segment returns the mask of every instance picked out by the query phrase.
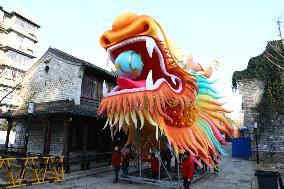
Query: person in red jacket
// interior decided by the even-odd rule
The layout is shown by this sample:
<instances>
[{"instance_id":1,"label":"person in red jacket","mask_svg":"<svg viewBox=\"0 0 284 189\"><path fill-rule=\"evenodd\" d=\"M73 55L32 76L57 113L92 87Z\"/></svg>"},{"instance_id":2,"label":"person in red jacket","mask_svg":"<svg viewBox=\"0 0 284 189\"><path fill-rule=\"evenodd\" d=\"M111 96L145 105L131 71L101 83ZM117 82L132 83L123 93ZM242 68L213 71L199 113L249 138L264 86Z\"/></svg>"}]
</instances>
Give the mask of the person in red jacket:
<instances>
[{"instance_id":1,"label":"person in red jacket","mask_svg":"<svg viewBox=\"0 0 284 189\"><path fill-rule=\"evenodd\" d=\"M147 159L143 161L150 162L151 165L152 179L158 179L159 165L159 161L157 157L155 157L155 153L153 151L150 155L150 159Z\"/></svg>"},{"instance_id":2,"label":"person in red jacket","mask_svg":"<svg viewBox=\"0 0 284 189\"><path fill-rule=\"evenodd\" d=\"M115 170L115 176L114 183L117 183L118 181L118 174L120 169L121 159L121 155L119 151L119 148L117 147L115 147L112 157L112 161L111 162Z\"/></svg>"},{"instance_id":3,"label":"person in red jacket","mask_svg":"<svg viewBox=\"0 0 284 189\"><path fill-rule=\"evenodd\" d=\"M182 168L182 176L184 180L184 187L185 189L189 189L194 172L194 163L192 159L191 157L190 159L190 153L186 151L184 154L184 160L181 164Z\"/></svg>"}]
</instances>

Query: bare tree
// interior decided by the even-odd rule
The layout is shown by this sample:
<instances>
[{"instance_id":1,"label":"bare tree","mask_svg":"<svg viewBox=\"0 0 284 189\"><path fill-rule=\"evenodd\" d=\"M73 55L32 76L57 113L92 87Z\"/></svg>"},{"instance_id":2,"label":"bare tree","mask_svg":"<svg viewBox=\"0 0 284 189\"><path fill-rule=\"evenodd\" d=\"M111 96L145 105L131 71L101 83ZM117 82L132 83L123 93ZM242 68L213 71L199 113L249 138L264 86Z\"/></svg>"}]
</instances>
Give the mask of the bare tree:
<instances>
[{"instance_id":1,"label":"bare tree","mask_svg":"<svg viewBox=\"0 0 284 189\"><path fill-rule=\"evenodd\" d=\"M272 44L273 43L268 43L273 50L279 56L277 57L276 57L270 53L266 51L264 55L265 58L270 62L279 68L284 71L284 68L278 63L284 63L284 42L282 37L281 28L281 21L278 19L276 23L277 23L278 27L279 35L281 41L282 46L278 47ZM280 56L280 60L279 58ZM284 75L284 72L283 73Z\"/></svg>"}]
</instances>

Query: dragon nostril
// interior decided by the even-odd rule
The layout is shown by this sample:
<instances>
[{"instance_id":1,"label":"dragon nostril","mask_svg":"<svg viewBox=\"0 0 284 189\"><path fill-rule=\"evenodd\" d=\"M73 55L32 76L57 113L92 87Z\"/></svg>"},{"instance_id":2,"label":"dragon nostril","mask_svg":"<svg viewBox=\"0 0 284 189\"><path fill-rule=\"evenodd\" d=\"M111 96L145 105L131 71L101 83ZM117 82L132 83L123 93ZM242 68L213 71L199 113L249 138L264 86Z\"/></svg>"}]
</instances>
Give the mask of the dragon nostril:
<instances>
[{"instance_id":1,"label":"dragon nostril","mask_svg":"<svg viewBox=\"0 0 284 189\"><path fill-rule=\"evenodd\" d=\"M144 27L144 31L148 31L150 27L149 24L146 24Z\"/></svg>"},{"instance_id":2,"label":"dragon nostril","mask_svg":"<svg viewBox=\"0 0 284 189\"><path fill-rule=\"evenodd\" d=\"M110 44L110 40L106 38L105 37L104 41L106 45Z\"/></svg>"}]
</instances>

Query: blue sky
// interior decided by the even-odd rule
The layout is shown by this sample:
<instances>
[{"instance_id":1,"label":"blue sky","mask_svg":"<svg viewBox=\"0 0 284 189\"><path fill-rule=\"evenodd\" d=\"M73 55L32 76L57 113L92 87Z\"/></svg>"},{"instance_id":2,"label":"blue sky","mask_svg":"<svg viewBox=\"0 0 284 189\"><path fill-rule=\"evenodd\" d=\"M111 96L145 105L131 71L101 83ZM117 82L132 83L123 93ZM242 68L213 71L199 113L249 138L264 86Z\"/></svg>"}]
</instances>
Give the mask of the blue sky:
<instances>
[{"instance_id":1,"label":"blue sky","mask_svg":"<svg viewBox=\"0 0 284 189\"><path fill-rule=\"evenodd\" d=\"M269 40L279 39L276 21L280 18L284 23L284 0L278 0L260 1L252 0L248 1L244 0L232 1L226 0L204 1L177 0L173 1L161 0L146 0L142 1L128 0L106 0L102 1L90 0L81 1L61 0L1 0L0 5L11 11L19 7L23 8L28 14L32 16L41 27L38 32L37 57L42 56L49 46L54 47L105 68L106 55L104 51L99 45L98 39L101 33L107 29L111 29L111 24L115 17L124 12L129 11L135 12L139 14L147 14L153 17L163 26L168 38L173 40L179 45L186 56L191 52L195 60L199 62L206 67L212 59L217 59L220 64L220 69L214 73L216 77L220 79L218 87L228 96L229 105L232 107L241 106L238 94L231 94L231 76L234 71L245 69L250 58L258 55L263 51L266 44ZM284 34L284 24L282 24L282 29Z\"/></svg>"}]
</instances>

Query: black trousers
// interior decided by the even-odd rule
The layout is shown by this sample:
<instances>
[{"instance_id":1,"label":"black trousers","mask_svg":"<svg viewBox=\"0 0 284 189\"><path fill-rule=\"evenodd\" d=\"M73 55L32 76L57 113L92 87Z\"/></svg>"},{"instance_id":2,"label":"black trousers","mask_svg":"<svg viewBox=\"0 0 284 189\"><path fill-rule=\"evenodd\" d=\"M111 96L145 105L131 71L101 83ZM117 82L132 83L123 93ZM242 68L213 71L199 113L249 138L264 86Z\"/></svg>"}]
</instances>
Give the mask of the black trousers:
<instances>
[{"instance_id":1,"label":"black trousers","mask_svg":"<svg viewBox=\"0 0 284 189\"><path fill-rule=\"evenodd\" d=\"M120 166L116 166L114 167L115 169L115 176L114 183L117 183L118 181L118 173L119 175Z\"/></svg>"},{"instance_id":2,"label":"black trousers","mask_svg":"<svg viewBox=\"0 0 284 189\"><path fill-rule=\"evenodd\" d=\"M190 188L191 181L187 181L189 180L187 178L183 177L184 181L184 185L183 183L185 189L190 189L189 186Z\"/></svg>"}]
</instances>

